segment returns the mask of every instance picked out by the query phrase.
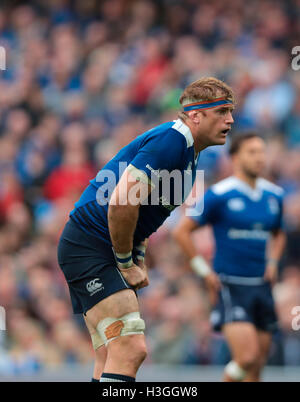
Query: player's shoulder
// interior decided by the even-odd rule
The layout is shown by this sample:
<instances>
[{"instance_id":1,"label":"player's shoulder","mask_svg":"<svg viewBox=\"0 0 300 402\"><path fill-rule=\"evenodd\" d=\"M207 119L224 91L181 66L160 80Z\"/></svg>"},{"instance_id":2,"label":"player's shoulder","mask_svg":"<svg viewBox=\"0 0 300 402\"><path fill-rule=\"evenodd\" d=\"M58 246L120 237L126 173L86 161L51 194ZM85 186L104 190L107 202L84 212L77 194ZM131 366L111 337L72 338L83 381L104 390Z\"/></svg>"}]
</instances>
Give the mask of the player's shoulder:
<instances>
[{"instance_id":1,"label":"player's shoulder","mask_svg":"<svg viewBox=\"0 0 300 402\"><path fill-rule=\"evenodd\" d=\"M194 139L188 126L183 123L180 119L165 123L164 123L153 128L145 132L142 136L142 140L141 145L143 146L149 142L153 142L153 144L159 143L160 149L171 148L169 149L177 148L182 150L186 148L192 147L194 143Z\"/></svg>"},{"instance_id":2,"label":"player's shoulder","mask_svg":"<svg viewBox=\"0 0 300 402\"><path fill-rule=\"evenodd\" d=\"M211 192L215 194L216 195L221 196L229 193L235 190L238 190L238 180L233 176L231 176L227 178L220 181L216 183L210 187Z\"/></svg>"},{"instance_id":3,"label":"player's shoulder","mask_svg":"<svg viewBox=\"0 0 300 402\"><path fill-rule=\"evenodd\" d=\"M283 197L284 193L284 189L279 186L263 178L258 178L257 181L257 187L261 189L262 190L277 196L279 197Z\"/></svg>"},{"instance_id":4,"label":"player's shoulder","mask_svg":"<svg viewBox=\"0 0 300 402\"><path fill-rule=\"evenodd\" d=\"M191 132L189 127L180 119L178 119L173 121L171 126L170 128L177 133L179 138L183 139L184 137L186 144L187 148L189 148L193 146L194 144L194 140Z\"/></svg>"}]
</instances>

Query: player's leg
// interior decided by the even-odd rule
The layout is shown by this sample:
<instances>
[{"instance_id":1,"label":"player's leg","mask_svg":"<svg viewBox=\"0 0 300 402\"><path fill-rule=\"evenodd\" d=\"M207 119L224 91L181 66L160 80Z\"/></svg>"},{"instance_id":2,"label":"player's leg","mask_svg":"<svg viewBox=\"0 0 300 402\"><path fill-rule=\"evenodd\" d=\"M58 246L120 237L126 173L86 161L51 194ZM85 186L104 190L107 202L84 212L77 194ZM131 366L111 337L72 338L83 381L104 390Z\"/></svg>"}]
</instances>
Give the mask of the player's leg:
<instances>
[{"instance_id":1,"label":"player's leg","mask_svg":"<svg viewBox=\"0 0 300 402\"><path fill-rule=\"evenodd\" d=\"M259 357L254 367L248 373L244 381L259 382L261 378L261 372L267 360L270 348L272 337L271 333L269 332L258 330L257 333L259 345Z\"/></svg>"},{"instance_id":2,"label":"player's leg","mask_svg":"<svg viewBox=\"0 0 300 402\"><path fill-rule=\"evenodd\" d=\"M96 381L97 380L99 381L103 371L105 364L107 356L107 350L104 345L102 339L98 333L96 328L90 323L86 316L83 316L87 327L91 337L94 350L95 350L95 360L92 380Z\"/></svg>"},{"instance_id":3,"label":"player's leg","mask_svg":"<svg viewBox=\"0 0 300 402\"><path fill-rule=\"evenodd\" d=\"M229 382L243 381L249 372L250 373L256 365L259 358L259 341L257 331L254 325L249 322L231 322L223 325L222 331L230 348L232 359L230 363L225 367L223 380Z\"/></svg>"},{"instance_id":4,"label":"player's leg","mask_svg":"<svg viewBox=\"0 0 300 402\"><path fill-rule=\"evenodd\" d=\"M134 291L130 289L124 289L113 294L98 303L86 312L86 316L89 322L97 331L100 336L106 344L107 350L107 356L102 375L101 381L113 381L114 377L118 381L133 381L136 376L137 371L146 356L146 346L144 334L143 335L144 325L143 321L139 316L139 305Z\"/></svg>"},{"instance_id":5,"label":"player's leg","mask_svg":"<svg viewBox=\"0 0 300 402\"><path fill-rule=\"evenodd\" d=\"M273 330L277 328L277 319L274 301L272 293L272 289L270 283L267 282L262 285L257 287L256 294L257 294L256 298L259 302L259 304L256 304L255 315L255 324L257 328L260 350L259 359L255 368L251 376L250 375L250 380L255 381L260 381L261 372L267 360L271 344L272 338L272 334Z\"/></svg>"}]
</instances>

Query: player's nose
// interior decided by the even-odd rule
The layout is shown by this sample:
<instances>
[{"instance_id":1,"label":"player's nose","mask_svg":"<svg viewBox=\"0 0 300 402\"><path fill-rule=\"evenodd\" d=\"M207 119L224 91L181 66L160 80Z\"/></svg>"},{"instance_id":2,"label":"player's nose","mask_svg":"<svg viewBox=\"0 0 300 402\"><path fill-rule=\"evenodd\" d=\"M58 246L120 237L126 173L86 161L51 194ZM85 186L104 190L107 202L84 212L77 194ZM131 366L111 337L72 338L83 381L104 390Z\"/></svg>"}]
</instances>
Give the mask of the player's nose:
<instances>
[{"instance_id":1,"label":"player's nose","mask_svg":"<svg viewBox=\"0 0 300 402\"><path fill-rule=\"evenodd\" d=\"M234 122L234 121L233 117L231 113L228 113L226 117L226 124L233 124Z\"/></svg>"}]
</instances>

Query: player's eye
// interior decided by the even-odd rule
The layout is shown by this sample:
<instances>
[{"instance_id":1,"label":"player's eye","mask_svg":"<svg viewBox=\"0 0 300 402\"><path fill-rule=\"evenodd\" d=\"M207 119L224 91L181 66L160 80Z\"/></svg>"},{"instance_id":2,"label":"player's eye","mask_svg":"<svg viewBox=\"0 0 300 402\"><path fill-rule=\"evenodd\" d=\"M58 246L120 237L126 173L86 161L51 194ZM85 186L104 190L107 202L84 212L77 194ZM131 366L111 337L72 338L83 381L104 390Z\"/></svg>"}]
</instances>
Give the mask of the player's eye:
<instances>
[{"instance_id":1,"label":"player's eye","mask_svg":"<svg viewBox=\"0 0 300 402\"><path fill-rule=\"evenodd\" d=\"M218 112L220 115L225 115L228 111L228 110L224 108L225 109L219 109Z\"/></svg>"}]
</instances>

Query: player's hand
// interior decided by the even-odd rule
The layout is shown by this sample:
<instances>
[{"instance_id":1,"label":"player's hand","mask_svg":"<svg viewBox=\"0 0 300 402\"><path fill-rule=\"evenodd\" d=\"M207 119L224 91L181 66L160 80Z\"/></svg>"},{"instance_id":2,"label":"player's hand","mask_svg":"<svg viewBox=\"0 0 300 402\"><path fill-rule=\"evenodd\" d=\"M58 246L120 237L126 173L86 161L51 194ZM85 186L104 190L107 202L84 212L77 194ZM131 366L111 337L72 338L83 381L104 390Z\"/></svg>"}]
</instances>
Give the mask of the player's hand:
<instances>
[{"instance_id":1,"label":"player's hand","mask_svg":"<svg viewBox=\"0 0 300 402\"><path fill-rule=\"evenodd\" d=\"M208 293L209 300L212 306L216 304L217 300L217 296L219 291L221 288L221 283L219 278L215 272L211 271L204 279L205 285L207 289Z\"/></svg>"},{"instance_id":2,"label":"player's hand","mask_svg":"<svg viewBox=\"0 0 300 402\"><path fill-rule=\"evenodd\" d=\"M277 281L278 275L278 268L277 264L268 264L266 268L264 276L264 280L271 283L272 286L274 286Z\"/></svg>"},{"instance_id":3,"label":"player's hand","mask_svg":"<svg viewBox=\"0 0 300 402\"><path fill-rule=\"evenodd\" d=\"M146 277L145 280L135 289L140 289L149 285L149 281L148 272L147 266L145 265L143 261L139 260L138 259L137 264L145 273Z\"/></svg>"},{"instance_id":4,"label":"player's hand","mask_svg":"<svg viewBox=\"0 0 300 402\"><path fill-rule=\"evenodd\" d=\"M146 270L142 268L135 264L128 268L119 268L120 271L125 279L128 283L130 285L136 289L138 289L148 285L143 285L147 279L147 274Z\"/></svg>"}]
</instances>

